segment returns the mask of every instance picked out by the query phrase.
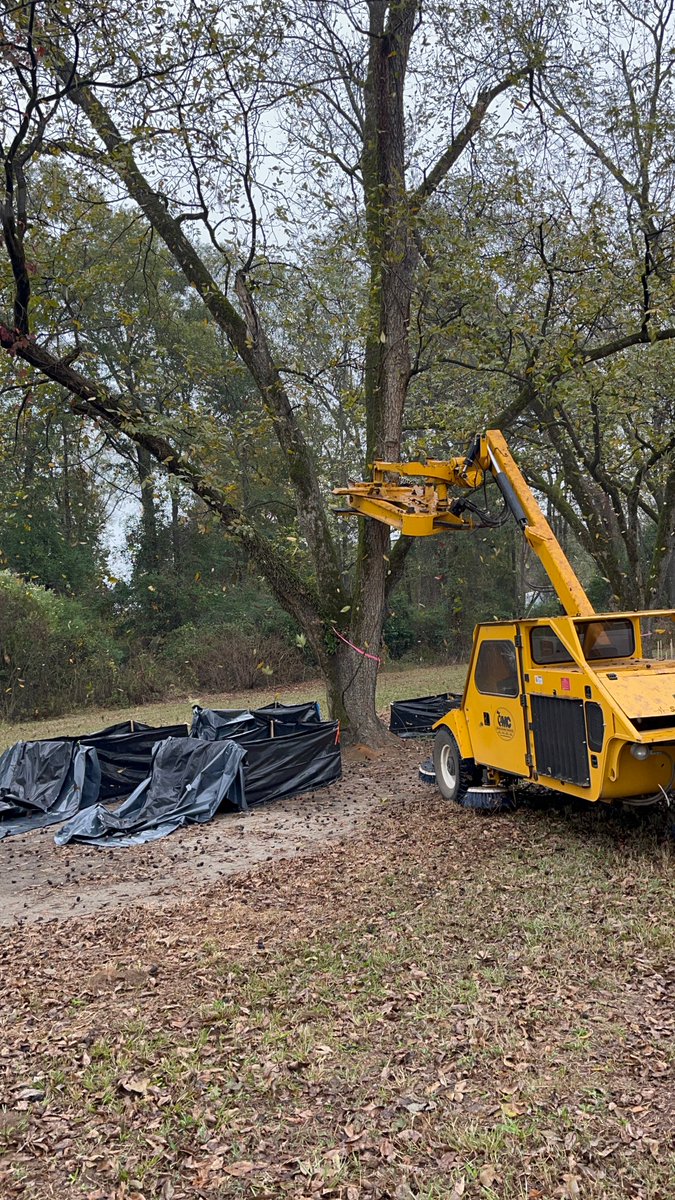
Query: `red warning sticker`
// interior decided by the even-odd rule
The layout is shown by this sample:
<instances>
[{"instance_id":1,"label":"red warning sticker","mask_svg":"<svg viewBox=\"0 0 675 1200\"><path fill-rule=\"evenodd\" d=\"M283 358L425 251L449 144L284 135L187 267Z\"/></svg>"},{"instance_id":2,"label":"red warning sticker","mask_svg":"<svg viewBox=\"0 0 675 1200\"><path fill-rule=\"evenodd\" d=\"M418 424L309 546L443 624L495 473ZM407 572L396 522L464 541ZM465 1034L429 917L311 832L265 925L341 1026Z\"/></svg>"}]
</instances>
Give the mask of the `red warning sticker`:
<instances>
[{"instance_id":1,"label":"red warning sticker","mask_svg":"<svg viewBox=\"0 0 675 1200\"><path fill-rule=\"evenodd\" d=\"M561 679L561 687L562 691L570 692L571 688L571 682L569 677L562 676Z\"/></svg>"}]
</instances>

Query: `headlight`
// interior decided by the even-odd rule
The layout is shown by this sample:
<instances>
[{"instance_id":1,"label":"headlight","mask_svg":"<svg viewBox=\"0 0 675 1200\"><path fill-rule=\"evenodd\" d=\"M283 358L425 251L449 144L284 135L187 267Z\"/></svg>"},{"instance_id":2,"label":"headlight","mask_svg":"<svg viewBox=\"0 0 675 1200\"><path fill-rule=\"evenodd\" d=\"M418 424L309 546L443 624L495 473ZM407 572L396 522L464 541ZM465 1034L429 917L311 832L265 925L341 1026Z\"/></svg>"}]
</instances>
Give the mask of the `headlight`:
<instances>
[{"instance_id":1,"label":"headlight","mask_svg":"<svg viewBox=\"0 0 675 1200\"><path fill-rule=\"evenodd\" d=\"M646 745L637 743L630 746L630 754L636 759L640 761L645 760L651 753L651 748Z\"/></svg>"}]
</instances>

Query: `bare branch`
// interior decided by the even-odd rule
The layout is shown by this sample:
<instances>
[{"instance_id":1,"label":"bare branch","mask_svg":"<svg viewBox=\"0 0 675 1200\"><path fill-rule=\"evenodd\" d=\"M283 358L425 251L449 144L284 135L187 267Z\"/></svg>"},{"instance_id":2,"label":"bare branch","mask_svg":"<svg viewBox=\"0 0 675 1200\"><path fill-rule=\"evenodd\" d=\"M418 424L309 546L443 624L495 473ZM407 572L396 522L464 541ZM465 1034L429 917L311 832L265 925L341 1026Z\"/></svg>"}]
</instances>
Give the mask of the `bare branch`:
<instances>
[{"instance_id":1,"label":"bare branch","mask_svg":"<svg viewBox=\"0 0 675 1200\"><path fill-rule=\"evenodd\" d=\"M465 124L433 167L425 175L424 181L411 195L411 203L414 209L419 209L438 188L468 146L479 129L491 105L497 97L528 76L530 70L524 69L510 74L492 88L481 91L471 108L468 119Z\"/></svg>"}]
</instances>

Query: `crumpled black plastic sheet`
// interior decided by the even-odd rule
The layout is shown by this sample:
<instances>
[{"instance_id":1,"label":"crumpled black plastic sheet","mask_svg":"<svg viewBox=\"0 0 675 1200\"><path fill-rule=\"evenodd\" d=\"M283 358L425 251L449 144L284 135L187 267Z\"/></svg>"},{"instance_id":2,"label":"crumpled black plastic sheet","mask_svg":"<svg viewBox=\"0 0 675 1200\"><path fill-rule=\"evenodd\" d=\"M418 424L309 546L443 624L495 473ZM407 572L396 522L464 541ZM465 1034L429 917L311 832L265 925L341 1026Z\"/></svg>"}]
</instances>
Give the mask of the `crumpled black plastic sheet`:
<instances>
[{"instance_id":1,"label":"crumpled black plastic sheet","mask_svg":"<svg viewBox=\"0 0 675 1200\"><path fill-rule=\"evenodd\" d=\"M439 695L396 701L390 705L390 731L400 737L416 737L432 733L434 724L442 718L450 710L459 707L462 698L460 693L445 693Z\"/></svg>"},{"instance_id":2,"label":"crumpled black plastic sheet","mask_svg":"<svg viewBox=\"0 0 675 1200\"><path fill-rule=\"evenodd\" d=\"M222 805L235 809L246 809L242 773L245 750L233 741L213 743L194 739L170 738L156 744L150 775L114 813L101 804L77 813L55 836L56 845L62 845L75 841L91 845L124 847L143 844L164 837L184 825L210 821Z\"/></svg>"},{"instance_id":3,"label":"crumpled black plastic sheet","mask_svg":"<svg viewBox=\"0 0 675 1200\"><path fill-rule=\"evenodd\" d=\"M92 845L131 846L162 838L185 824L209 822L221 807L245 810L248 806L310 792L341 778L339 722L321 722L318 703L287 706L273 705L248 712L195 709L192 737L186 737L187 726L156 729L127 722L81 737L67 737L49 742L19 743L0 758L0 835L66 821L54 839L60 846L75 840ZM101 803L127 790L134 772L147 776L115 812Z\"/></svg>"},{"instance_id":4,"label":"crumpled black plastic sheet","mask_svg":"<svg viewBox=\"0 0 675 1200\"><path fill-rule=\"evenodd\" d=\"M71 740L45 740L17 743L0 756L0 838L23 833L61 822L96 802L100 793L101 774L96 752L93 748L81 746Z\"/></svg>"},{"instance_id":5,"label":"crumpled black plastic sheet","mask_svg":"<svg viewBox=\"0 0 675 1200\"><path fill-rule=\"evenodd\" d=\"M64 821L91 804L127 796L150 775L154 745L170 736L188 738L187 724L157 728L134 721L126 721L94 733L16 743L0 757L0 838L29 831Z\"/></svg>"}]
</instances>

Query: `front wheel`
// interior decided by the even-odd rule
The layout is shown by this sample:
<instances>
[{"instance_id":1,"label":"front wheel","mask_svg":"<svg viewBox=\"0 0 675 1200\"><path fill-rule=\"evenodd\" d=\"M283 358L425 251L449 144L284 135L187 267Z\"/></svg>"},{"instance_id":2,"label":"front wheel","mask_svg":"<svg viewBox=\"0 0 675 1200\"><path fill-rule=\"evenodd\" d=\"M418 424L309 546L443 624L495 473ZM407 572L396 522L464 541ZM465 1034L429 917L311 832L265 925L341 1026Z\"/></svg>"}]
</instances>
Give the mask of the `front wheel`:
<instances>
[{"instance_id":1,"label":"front wheel","mask_svg":"<svg viewBox=\"0 0 675 1200\"><path fill-rule=\"evenodd\" d=\"M473 759L462 758L455 738L447 727L441 727L436 734L433 749L433 759L437 785L442 795L445 799L461 803L470 787L476 783L479 777L479 772Z\"/></svg>"}]
</instances>

